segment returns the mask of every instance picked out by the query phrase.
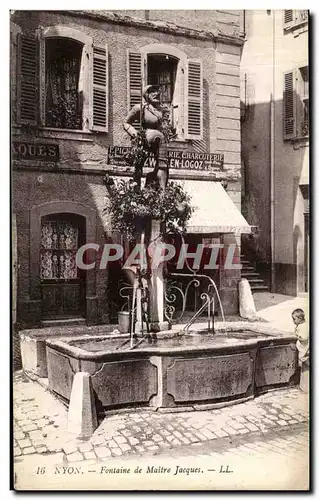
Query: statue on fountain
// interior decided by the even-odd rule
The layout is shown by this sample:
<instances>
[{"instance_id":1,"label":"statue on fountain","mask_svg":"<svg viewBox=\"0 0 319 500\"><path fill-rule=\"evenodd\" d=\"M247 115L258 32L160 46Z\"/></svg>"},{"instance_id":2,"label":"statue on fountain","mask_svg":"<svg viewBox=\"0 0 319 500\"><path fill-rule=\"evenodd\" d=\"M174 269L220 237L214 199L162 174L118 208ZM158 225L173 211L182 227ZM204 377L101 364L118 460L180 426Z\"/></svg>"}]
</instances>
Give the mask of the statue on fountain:
<instances>
[{"instance_id":1,"label":"statue on fountain","mask_svg":"<svg viewBox=\"0 0 319 500\"><path fill-rule=\"evenodd\" d=\"M145 130L145 134L148 147L153 154L156 160L156 164L154 170L146 175L146 185L153 183L159 184L160 188L165 189L167 185L169 173L166 158L160 158L160 146L165 142L166 138L162 131L165 118L163 109L161 108L159 87L155 85L147 85L143 90L143 102L134 106L130 111L126 118L123 126L133 141L139 133L133 125L134 122L139 121L141 128Z\"/></svg>"}]
</instances>

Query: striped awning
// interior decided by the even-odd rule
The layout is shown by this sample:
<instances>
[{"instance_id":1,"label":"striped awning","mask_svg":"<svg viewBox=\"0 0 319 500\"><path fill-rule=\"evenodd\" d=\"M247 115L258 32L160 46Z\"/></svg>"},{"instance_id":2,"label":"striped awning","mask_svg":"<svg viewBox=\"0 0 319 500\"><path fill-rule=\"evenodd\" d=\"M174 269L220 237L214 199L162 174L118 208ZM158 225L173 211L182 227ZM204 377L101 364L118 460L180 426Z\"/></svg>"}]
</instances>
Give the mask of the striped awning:
<instances>
[{"instance_id":1,"label":"striped awning","mask_svg":"<svg viewBox=\"0 0 319 500\"><path fill-rule=\"evenodd\" d=\"M254 232L253 228L247 222L239 210L229 196L223 187L220 182L206 181L201 181L185 180L183 183L184 188L192 198L191 203L195 209L187 225L187 233L249 233Z\"/></svg>"}]
</instances>

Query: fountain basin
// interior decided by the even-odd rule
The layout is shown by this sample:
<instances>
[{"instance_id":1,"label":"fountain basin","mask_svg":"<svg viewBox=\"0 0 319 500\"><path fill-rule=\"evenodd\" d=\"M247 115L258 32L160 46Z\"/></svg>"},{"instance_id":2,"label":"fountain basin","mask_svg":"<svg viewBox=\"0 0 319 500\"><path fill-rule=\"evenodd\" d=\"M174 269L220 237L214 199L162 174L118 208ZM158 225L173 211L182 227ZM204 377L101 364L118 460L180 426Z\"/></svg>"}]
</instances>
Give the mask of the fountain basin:
<instances>
[{"instance_id":1,"label":"fountain basin","mask_svg":"<svg viewBox=\"0 0 319 500\"><path fill-rule=\"evenodd\" d=\"M129 350L129 342L119 350L118 348L124 341L126 337L95 336L72 339L46 340L46 348L49 388L69 402L74 374L81 371L90 373L98 411L130 406L173 407L212 403L220 404L252 398L261 391L294 384L297 364L296 338L280 332L267 333L263 327L259 332L255 325L250 329L229 332L227 338L224 333L210 334L204 331L195 332L182 336L171 334L159 334L156 342L149 343L145 341L135 349Z\"/></svg>"}]
</instances>

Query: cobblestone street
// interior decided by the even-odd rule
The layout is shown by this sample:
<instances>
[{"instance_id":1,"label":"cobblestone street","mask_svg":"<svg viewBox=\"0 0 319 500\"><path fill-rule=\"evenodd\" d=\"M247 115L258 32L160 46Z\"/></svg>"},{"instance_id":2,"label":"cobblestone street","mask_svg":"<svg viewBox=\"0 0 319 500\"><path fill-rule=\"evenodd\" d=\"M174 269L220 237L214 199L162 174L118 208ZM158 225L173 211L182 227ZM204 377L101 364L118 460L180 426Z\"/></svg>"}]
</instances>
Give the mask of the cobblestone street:
<instances>
[{"instance_id":1,"label":"cobblestone street","mask_svg":"<svg viewBox=\"0 0 319 500\"><path fill-rule=\"evenodd\" d=\"M163 410L154 411L146 409L109 413L89 440L80 440L67 431L67 408L41 385L29 379L21 372L15 372L14 379L14 452L16 469L20 469L31 463L41 465L73 465L78 464L93 465L116 458L127 459L142 457L201 457L209 456L225 462L230 458L265 457L269 459L283 456L304 463L308 453L308 397L297 388L293 388L270 392L250 401L218 409L210 409L206 406L188 408L188 411L170 412Z\"/></svg>"}]
</instances>

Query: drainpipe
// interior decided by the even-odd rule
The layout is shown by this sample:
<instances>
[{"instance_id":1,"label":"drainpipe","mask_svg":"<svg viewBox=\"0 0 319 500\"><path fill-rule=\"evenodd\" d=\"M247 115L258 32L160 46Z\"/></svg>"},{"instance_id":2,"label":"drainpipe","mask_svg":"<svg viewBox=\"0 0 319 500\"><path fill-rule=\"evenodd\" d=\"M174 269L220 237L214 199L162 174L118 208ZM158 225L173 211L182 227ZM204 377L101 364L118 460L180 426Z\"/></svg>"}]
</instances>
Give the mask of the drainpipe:
<instances>
[{"instance_id":1,"label":"drainpipe","mask_svg":"<svg viewBox=\"0 0 319 500\"><path fill-rule=\"evenodd\" d=\"M272 20L273 24L272 29L272 44L273 48L272 57L272 91L270 97L270 229L271 243L270 241L271 249L271 292L275 292L275 233L274 204L275 200L274 196L275 184L274 174L275 162L275 102L274 98L275 88L275 10L272 10Z\"/></svg>"}]
</instances>

